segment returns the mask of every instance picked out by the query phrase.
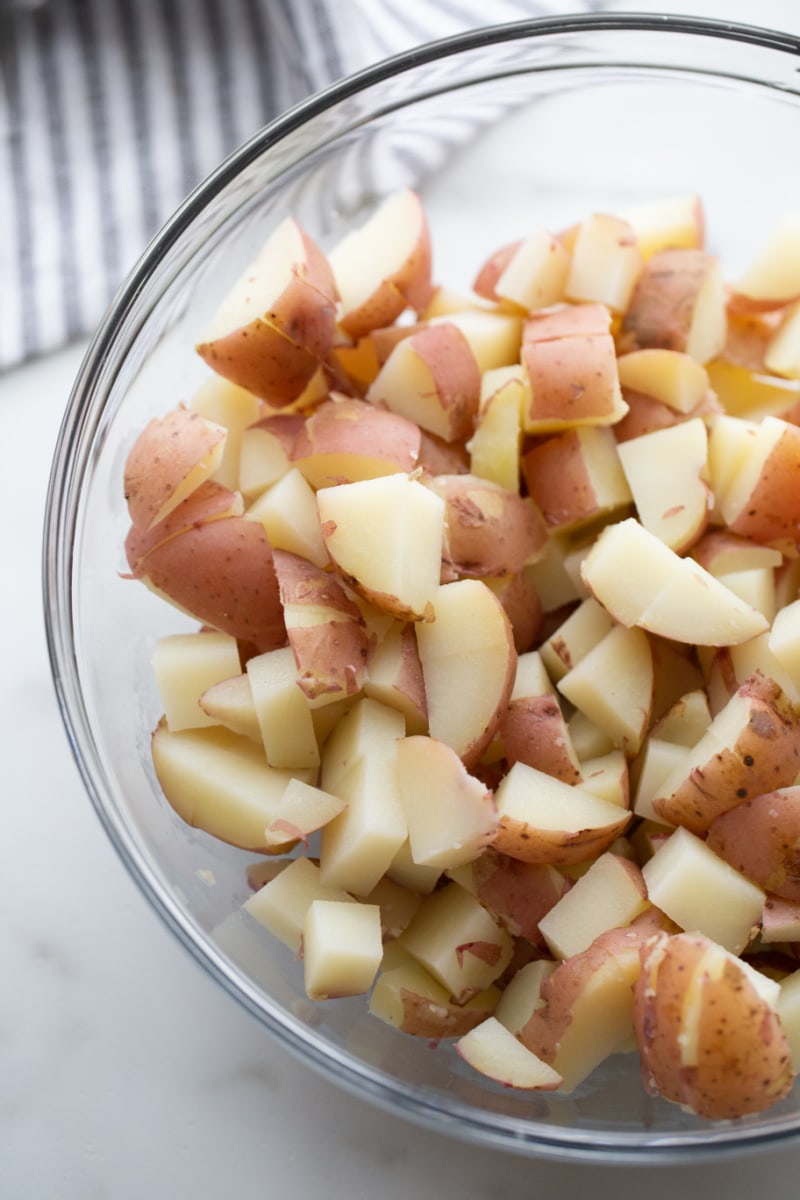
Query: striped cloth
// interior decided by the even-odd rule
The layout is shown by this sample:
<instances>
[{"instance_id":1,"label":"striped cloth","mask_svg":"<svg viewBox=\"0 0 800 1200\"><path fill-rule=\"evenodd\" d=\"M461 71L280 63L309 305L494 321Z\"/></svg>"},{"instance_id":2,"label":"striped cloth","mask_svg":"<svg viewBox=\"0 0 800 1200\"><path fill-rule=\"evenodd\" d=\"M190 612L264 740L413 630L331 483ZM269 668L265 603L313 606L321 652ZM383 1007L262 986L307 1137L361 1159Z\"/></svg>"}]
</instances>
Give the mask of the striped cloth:
<instances>
[{"instance_id":1,"label":"striped cloth","mask_svg":"<svg viewBox=\"0 0 800 1200\"><path fill-rule=\"evenodd\" d=\"M226 154L287 107L345 74L419 43L477 26L548 14L566 7L554 0L387 0L0 0L0 322L0 369L54 349L94 329L113 294L156 230L187 194ZM566 6L573 12L591 5L579 0Z\"/></svg>"}]
</instances>

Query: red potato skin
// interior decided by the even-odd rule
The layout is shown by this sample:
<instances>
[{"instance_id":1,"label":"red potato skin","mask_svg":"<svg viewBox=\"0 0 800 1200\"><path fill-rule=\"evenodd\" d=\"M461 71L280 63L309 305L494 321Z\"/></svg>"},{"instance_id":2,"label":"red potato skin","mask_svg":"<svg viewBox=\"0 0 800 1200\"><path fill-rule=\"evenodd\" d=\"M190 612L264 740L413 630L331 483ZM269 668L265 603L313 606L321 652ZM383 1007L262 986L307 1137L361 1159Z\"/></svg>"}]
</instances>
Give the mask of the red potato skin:
<instances>
[{"instance_id":1,"label":"red potato skin","mask_svg":"<svg viewBox=\"0 0 800 1200\"><path fill-rule=\"evenodd\" d=\"M652 397L623 386L622 394L629 410L623 418L611 427L618 444L657 430L670 427L698 416L703 417L714 415L724 411L713 391L709 390L705 398L693 409L686 413L680 413Z\"/></svg>"},{"instance_id":2,"label":"red potato skin","mask_svg":"<svg viewBox=\"0 0 800 1200\"><path fill-rule=\"evenodd\" d=\"M523 342L521 360L530 380L531 394L529 420L552 420L598 422L618 415L620 396L614 343L610 334L602 333Z\"/></svg>"},{"instance_id":3,"label":"red potato skin","mask_svg":"<svg viewBox=\"0 0 800 1200\"><path fill-rule=\"evenodd\" d=\"M751 371L769 374L763 360L769 342L781 321L782 312L756 313L737 314L729 308L726 343L720 356L724 361Z\"/></svg>"},{"instance_id":4,"label":"red potato skin","mask_svg":"<svg viewBox=\"0 0 800 1200\"><path fill-rule=\"evenodd\" d=\"M428 326L423 322L416 322L406 325L392 325L373 330L368 336L370 342L373 348L379 367L385 363L397 343L420 332Z\"/></svg>"},{"instance_id":5,"label":"red potato skin","mask_svg":"<svg viewBox=\"0 0 800 1200\"><path fill-rule=\"evenodd\" d=\"M561 898L571 885L567 877L545 865L524 863L489 847L471 864L472 884L477 899L488 908L511 934L529 942L542 954L548 954L546 943L539 930L539 922Z\"/></svg>"},{"instance_id":6,"label":"red potato skin","mask_svg":"<svg viewBox=\"0 0 800 1200\"><path fill-rule=\"evenodd\" d=\"M455 325L443 323L439 325L424 328L410 339L416 353L428 365L439 395L441 405L451 417L447 441L461 441L472 434L480 398L481 376L477 361L463 333Z\"/></svg>"},{"instance_id":7,"label":"red potato skin","mask_svg":"<svg viewBox=\"0 0 800 1200\"><path fill-rule=\"evenodd\" d=\"M294 266L284 290L273 302L269 312L253 311L250 321L213 340L199 343L195 348L201 357L219 374L244 387L276 407L283 407L298 397L332 347L335 333L337 290L332 271L324 254L304 231L300 231L306 261ZM257 263L252 278L254 285L258 284Z\"/></svg>"},{"instance_id":8,"label":"red potato skin","mask_svg":"<svg viewBox=\"0 0 800 1200\"><path fill-rule=\"evenodd\" d=\"M212 342L197 344L197 352L216 373L248 389L277 409L290 404L302 393L320 363L317 355L288 337L268 321L258 318L250 324Z\"/></svg>"},{"instance_id":9,"label":"red potato skin","mask_svg":"<svg viewBox=\"0 0 800 1200\"><path fill-rule=\"evenodd\" d=\"M148 529L158 520L159 514L181 483L225 436L225 430L211 426L200 414L181 405L160 417L152 419L138 437L127 457L124 473L124 493L132 523L142 529Z\"/></svg>"},{"instance_id":10,"label":"red potato skin","mask_svg":"<svg viewBox=\"0 0 800 1200\"><path fill-rule=\"evenodd\" d=\"M800 538L800 488L796 485L800 474L800 427L787 422L785 430L763 464L760 476L741 510L729 523L729 531L757 542L770 542L786 538L796 541Z\"/></svg>"},{"instance_id":11,"label":"red potato skin","mask_svg":"<svg viewBox=\"0 0 800 1200\"><path fill-rule=\"evenodd\" d=\"M463 443L459 442L449 443L426 430L420 430L421 435L419 465L425 474L431 476L465 474L469 473L470 465L469 455Z\"/></svg>"},{"instance_id":12,"label":"red potato skin","mask_svg":"<svg viewBox=\"0 0 800 1200\"><path fill-rule=\"evenodd\" d=\"M453 577L485 578L520 572L525 564L542 551L548 536L542 518L530 500L471 475L458 474L435 477L430 485L445 501L445 568L452 568Z\"/></svg>"},{"instance_id":13,"label":"red potato skin","mask_svg":"<svg viewBox=\"0 0 800 1200\"><path fill-rule=\"evenodd\" d=\"M731 533L727 530L719 529L710 529L692 546L691 555L697 562L712 574L717 570L725 571L725 558L729 555L738 553L754 547L751 540Z\"/></svg>"},{"instance_id":14,"label":"red potato skin","mask_svg":"<svg viewBox=\"0 0 800 1200\"><path fill-rule=\"evenodd\" d=\"M499 298L495 290L497 282L522 244L522 240L517 240L496 250L483 264L479 270L472 285L472 290L478 295L488 300L497 302Z\"/></svg>"},{"instance_id":15,"label":"red potato skin","mask_svg":"<svg viewBox=\"0 0 800 1200\"><path fill-rule=\"evenodd\" d=\"M709 829L707 841L709 848L762 889L788 901L800 903L800 786L790 786L747 800L716 819Z\"/></svg>"},{"instance_id":16,"label":"red potato skin","mask_svg":"<svg viewBox=\"0 0 800 1200\"><path fill-rule=\"evenodd\" d=\"M280 412L276 413L269 413L248 428L260 429L272 435L280 442L288 457L291 456L296 440L303 428L305 421L303 414L298 412Z\"/></svg>"},{"instance_id":17,"label":"red potato skin","mask_svg":"<svg viewBox=\"0 0 800 1200\"><path fill-rule=\"evenodd\" d=\"M610 847L617 838L622 835L630 819L630 813L620 808L620 818L612 825L589 832L582 830L575 832L543 830L501 815L494 844L497 849L521 861L562 867L574 865L594 860Z\"/></svg>"},{"instance_id":18,"label":"red potato skin","mask_svg":"<svg viewBox=\"0 0 800 1200\"><path fill-rule=\"evenodd\" d=\"M357 398L342 397L324 402L308 416L298 431L290 454L291 460L299 464L309 457L346 455L385 460L389 470L393 467L399 471L410 472L415 469L419 461L421 438L419 427L405 418ZM337 478L334 482L351 482Z\"/></svg>"},{"instance_id":19,"label":"red potato skin","mask_svg":"<svg viewBox=\"0 0 800 1200\"><path fill-rule=\"evenodd\" d=\"M419 203L419 226L417 239L412 252L405 261L391 277L382 281L375 290L361 305L342 316L339 323L342 330L354 339L366 336L374 329L389 325L409 306L417 313L423 312L429 301L432 291L432 250L429 226L421 203Z\"/></svg>"},{"instance_id":20,"label":"red potato skin","mask_svg":"<svg viewBox=\"0 0 800 1200\"><path fill-rule=\"evenodd\" d=\"M583 992L590 977L596 972L608 967L611 959L629 959L633 955L639 956L640 949L653 935L666 926L673 927L658 909L650 908L625 928L615 928L597 937L586 950L562 962L542 985L541 995L545 1002L544 1006L533 1011L519 1035L522 1044L550 1064L554 1062L560 1043L572 1020L572 1010Z\"/></svg>"},{"instance_id":21,"label":"red potato skin","mask_svg":"<svg viewBox=\"0 0 800 1200\"><path fill-rule=\"evenodd\" d=\"M541 513L547 527L554 530L578 524L591 518L601 511L596 491L587 468L579 435L576 429L543 439L525 452L522 462L523 473L529 495Z\"/></svg>"},{"instance_id":22,"label":"red potato skin","mask_svg":"<svg viewBox=\"0 0 800 1200\"><path fill-rule=\"evenodd\" d=\"M636 284L622 324L618 348L620 353L651 347L685 352L693 319L698 294L714 261L713 257L703 250L688 248L673 248L659 251L647 262Z\"/></svg>"},{"instance_id":23,"label":"red potato skin","mask_svg":"<svg viewBox=\"0 0 800 1200\"><path fill-rule=\"evenodd\" d=\"M414 623L410 622L402 629L401 640L401 654L400 667L395 684L397 691L408 697L418 711L421 724L427 727L428 714L421 663L418 648Z\"/></svg>"},{"instance_id":24,"label":"red potato skin","mask_svg":"<svg viewBox=\"0 0 800 1200\"><path fill-rule=\"evenodd\" d=\"M534 586L523 572L517 572L488 582L502 604L511 624L515 648L518 654L525 653L540 642L543 623L543 612L540 598Z\"/></svg>"},{"instance_id":25,"label":"red potato skin","mask_svg":"<svg viewBox=\"0 0 800 1200\"><path fill-rule=\"evenodd\" d=\"M289 642L293 652L298 671L298 685L310 700L324 694L335 693L343 697L355 695L361 690L372 643L360 610L332 575L299 556L283 550L273 550L273 559ZM325 617L315 624L292 625L290 610L306 606L326 609Z\"/></svg>"},{"instance_id":26,"label":"red potato skin","mask_svg":"<svg viewBox=\"0 0 800 1200\"><path fill-rule=\"evenodd\" d=\"M747 800L775 789L792 785L800 772L800 721L787 697L773 680L756 671L738 689L740 694L750 699L750 718L733 748L725 747L716 753L704 767L695 768L687 779L669 796L656 798L653 803L654 810L666 823L683 826L699 836L705 835L715 820Z\"/></svg>"},{"instance_id":27,"label":"red potato skin","mask_svg":"<svg viewBox=\"0 0 800 1200\"><path fill-rule=\"evenodd\" d=\"M610 332L611 326L611 313L607 306L597 303L558 305L529 314L523 327L522 342L526 344L566 337L601 336Z\"/></svg>"},{"instance_id":28,"label":"red potato skin","mask_svg":"<svg viewBox=\"0 0 800 1200\"><path fill-rule=\"evenodd\" d=\"M229 517L193 527L153 549L139 567L136 577L143 578L174 603L198 619L241 640L252 642L260 652L286 645L286 633L271 547L261 524L242 517Z\"/></svg>"},{"instance_id":29,"label":"red potato skin","mask_svg":"<svg viewBox=\"0 0 800 1200\"><path fill-rule=\"evenodd\" d=\"M499 730L509 767L518 760L571 784L581 782L581 773L567 752L565 746L567 731L562 711L554 695L520 697L509 704L500 721Z\"/></svg>"},{"instance_id":30,"label":"red potato skin","mask_svg":"<svg viewBox=\"0 0 800 1200\"><path fill-rule=\"evenodd\" d=\"M125 542L126 557L134 576L139 574L143 562L155 548L185 532L209 521L243 515L244 505L240 493L233 492L212 480L207 480L157 524L146 530L134 525L130 529Z\"/></svg>"},{"instance_id":31,"label":"red potato skin","mask_svg":"<svg viewBox=\"0 0 800 1200\"><path fill-rule=\"evenodd\" d=\"M734 1119L752 1112L761 1112L788 1094L793 1084L792 1055L778 1016L759 995L733 958L725 962L720 978L711 978L703 968L713 944L698 936L683 933L657 936L641 948L642 969L634 988L634 1022L642 1063L644 1085L649 1092L688 1107L706 1119ZM699 989L697 1035L698 1063L683 1065L681 1036L685 1026L688 988Z\"/></svg>"}]
</instances>

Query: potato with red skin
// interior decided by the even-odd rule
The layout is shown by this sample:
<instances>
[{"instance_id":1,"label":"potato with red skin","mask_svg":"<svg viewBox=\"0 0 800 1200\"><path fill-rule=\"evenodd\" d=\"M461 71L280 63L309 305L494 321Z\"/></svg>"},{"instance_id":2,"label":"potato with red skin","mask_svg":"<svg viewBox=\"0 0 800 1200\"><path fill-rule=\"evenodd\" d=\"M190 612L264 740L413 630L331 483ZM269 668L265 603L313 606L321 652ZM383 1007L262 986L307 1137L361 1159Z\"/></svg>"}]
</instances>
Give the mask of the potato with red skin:
<instances>
[{"instance_id":1,"label":"potato with red skin","mask_svg":"<svg viewBox=\"0 0 800 1200\"><path fill-rule=\"evenodd\" d=\"M513 936L524 938L544 954L548 951L538 927L540 921L569 889L570 880L551 865L527 863L511 857L490 846L481 855L459 871L456 878L490 910Z\"/></svg>"},{"instance_id":2,"label":"potato with red skin","mask_svg":"<svg viewBox=\"0 0 800 1200\"><path fill-rule=\"evenodd\" d=\"M124 474L124 492L132 524L146 531L162 520L212 474L221 459L226 437L225 428L203 418L199 413L180 406L161 417L152 419L140 433L127 457Z\"/></svg>"},{"instance_id":3,"label":"potato with red skin","mask_svg":"<svg viewBox=\"0 0 800 1200\"><path fill-rule=\"evenodd\" d=\"M597 517L632 504L632 496L623 471L613 433L609 428L584 427L572 429L538 440L524 453L522 467L529 495L541 513L548 530L568 532Z\"/></svg>"},{"instance_id":4,"label":"potato with red skin","mask_svg":"<svg viewBox=\"0 0 800 1200\"><path fill-rule=\"evenodd\" d=\"M366 695L390 707L398 709L405 715L407 734L425 734L428 728L427 703L414 623L403 623L395 621L370 655L363 687Z\"/></svg>"},{"instance_id":5,"label":"potato with red skin","mask_svg":"<svg viewBox=\"0 0 800 1200\"><path fill-rule=\"evenodd\" d=\"M598 337L611 331L611 313L606 305L598 303L583 303L581 304L561 304L530 313L524 325L522 338L523 344L553 340L565 337Z\"/></svg>"},{"instance_id":6,"label":"potato with red skin","mask_svg":"<svg viewBox=\"0 0 800 1200\"><path fill-rule=\"evenodd\" d=\"M417 425L403 417L364 401L335 393L308 416L296 436L290 454L292 460L313 487L317 488L398 472L411 472L418 466L422 433Z\"/></svg>"},{"instance_id":7,"label":"potato with red skin","mask_svg":"<svg viewBox=\"0 0 800 1200\"><path fill-rule=\"evenodd\" d=\"M279 408L298 398L332 347L335 329L337 290L330 264L308 234L290 217L273 232L255 261L251 263L227 295L195 349L214 371Z\"/></svg>"},{"instance_id":8,"label":"potato with red skin","mask_svg":"<svg viewBox=\"0 0 800 1200\"><path fill-rule=\"evenodd\" d=\"M543 613L542 604L536 589L524 571L483 579L499 600L511 624L515 649L519 655L528 651L537 643L540 638L543 625Z\"/></svg>"},{"instance_id":9,"label":"potato with red skin","mask_svg":"<svg viewBox=\"0 0 800 1200\"><path fill-rule=\"evenodd\" d=\"M653 800L653 808L659 819L669 824L681 825L698 835L705 834L717 818L745 801L774 788L792 785L800 770L800 721L794 708L778 685L757 670L740 687L691 752L686 762L681 764L665 779Z\"/></svg>"},{"instance_id":10,"label":"potato with red skin","mask_svg":"<svg viewBox=\"0 0 800 1200\"><path fill-rule=\"evenodd\" d=\"M766 891L789 901L800 902L800 786L788 786L747 800L716 819L709 829L707 843L712 850L737 870Z\"/></svg>"},{"instance_id":11,"label":"potato with red skin","mask_svg":"<svg viewBox=\"0 0 800 1200\"><path fill-rule=\"evenodd\" d=\"M641 948L641 971L634 985L634 1022L647 1091L684 1106L707 1119L729 1119L764 1110L788 1094L794 1081L790 1049L777 1014L757 990L738 960L719 946L696 934L657 935Z\"/></svg>"},{"instance_id":12,"label":"potato with red skin","mask_svg":"<svg viewBox=\"0 0 800 1200\"><path fill-rule=\"evenodd\" d=\"M578 785L570 785L518 760L505 774L495 791L495 799L500 820L494 845L504 853L525 862L567 866L589 861L603 853L624 831L630 820L630 813L618 805L599 799Z\"/></svg>"},{"instance_id":13,"label":"potato with red skin","mask_svg":"<svg viewBox=\"0 0 800 1200\"><path fill-rule=\"evenodd\" d=\"M418 465L426 476L466 474L470 469L470 457L463 442L448 442L424 429L420 429L421 437L419 460Z\"/></svg>"},{"instance_id":14,"label":"potato with red skin","mask_svg":"<svg viewBox=\"0 0 800 1200\"><path fill-rule=\"evenodd\" d=\"M581 782L581 771L574 753L562 710L555 695L522 696L512 698L501 719L498 730L509 766L520 761L570 784Z\"/></svg>"},{"instance_id":15,"label":"potato with red skin","mask_svg":"<svg viewBox=\"0 0 800 1200\"><path fill-rule=\"evenodd\" d=\"M364 681L372 641L359 608L348 596L339 581L328 572L295 554L277 549L272 552L288 638L298 670L298 685L309 699L324 702L358 694Z\"/></svg>"},{"instance_id":16,"label":"potato with red skin","mask_svg":"<svg viewBox=\"0 0 800 1200\"><path fill-rule=\"evenodd\" d=\"M649 348L673 350L688 354L702 363L714 357L724 347L726 334L725 298L717 259L703 250L692 248L674 248L659 251L647 262L636 284L623 321L619 341L620 353Z\"/></svg>"},{"instance_id":17,"label":"potato with red skin","mask_svg":"<svg viewBox=\"0 0 800 1200\"><path fill-rule=\"evenodd\" d=\"M735 481L718 502L729 532L762 543L785 539L800 541L800 500L796 482L800 468L800 427L769 415L764 418L758 430L749 463L745 462Z\"/></svg>"},{"instance_id":18,"label":"potato with red skin","mask_svg":"<svg viewBox=\"0 0 800 1200\"><path fill-rule=\"evenodd\" d=\"M424 208L418 195L408 188L388 197L364 224L344 237L331 251L329 260L341 298L342 313L339 319L340 328L352 338L362 337L374 329L389 325L409 306L418 312L422 311L430 299L432 258L430 233Z\"/></svg>"},{"instance_id":19,"label":"potato with red skin","mask_svg":"<svg viewBox=\"0 0 800 1200\"><path fill-rule=\"evenodd\" d=\"M652 908L624 928L616 928L598 936L586 950L563 961L542 985L544 1005L534 1010L518 1035L524 1046L553 1066L563 1077L562 1091L570 1091L610 1054L617 1052L627 1044L633 1029L633 985L638 977L640 968L639 948L664 922L663 914ZM598 1008L603 1012L602 1022L597 1019Z\"/></svg>"},{"instance_id":20,"label":"potato with red skin","mask_svg":"<svg viewBox=\"0 0 800 1200\"><path fill-rule=\"evenodd\" d=\"M623 398L629 409L626 415L611 428L618 443L622 443L637 437L690 420L695 417L709 417L723 412L723 408L716 397L714 392L710 389L694 409L686 413L681 413L663 402L645 394L623 386L622 391Z\"/></svg>"},{"instance_id":21,"label":"potato with red skin","mask_svg":"<svg viewBox=\"0 0 800 1200\"><path fill-rule=\"evenodd\" d=\"M491 1015L500 999L501 991L493 985L469 999L465 1004L459 1004L449 995L448 991L421 966L410 960L407 964L391 968L378 976L370 1002L370 1012L410 1035L436 1041L462 1036Z\"/></svg>"},{"instance_id":22,"label":"potato with red skin","mask_svg":"<svg viewBox=\"0 0 800 1200\"><path fill-rule=\"evenodd\" d=\"M445 529L443 567L450 577L486 578L519 572L542 552L547 538L547 531L541 516L531 500L471 474L437 475L427 485L445 500Z\"/></svg>"},{"instance_id":23,"label":"potato with red skin","mask_svg":"<svg viewBox=\"0 0 800 1200\"><path fill-rule=\"evenodd\" d=\"M155 548L190 529L213 520L242 515L245 508L241 495L211 480L206 480L164 518L148 530L135 525L130 528L125 544L126 557L134 577L140 574L141 565Z\"/></svg>"},{"instance_id":24,"label":"potato with red skin","mask_svg":"<svg viewBox=\"0 0 800 1200\"><path fill-rule=\"evenodd\" d=\"M481 377L477 361L466 337L454 323L445 321L424 328L397 343L367 392L367 400L400 415L447 442L462 441L472 433L479 406Z\"/></svg>"},{"instance_id":25,"label":"potato with red skin","mask_svg":"<svg viewBox=\"0 0 800 1200\"><path fill-rule=\"evenodd\" d=\"M255 645L260 653L286 644L286 632L271 547L261 525L244 517L235 516L207 522L185 530L173 538L153 548L139 565L134 575L198 620Z\"/></svg>"},{"instance_id":26,"label":"potato with red skin","mask_svg":"<svg viewBox=\"0 0 800 1200\"><path fill-rule=\"evenodd\" d=\"M627 407L622 398L617 369L614 343L610 333L578 334L544 340L522 340L521 360L530 384L530 403L523 415L523 429L533 433L555 431L579 425L611 425L625 415Z\"/></svg>"},{"instance_id":27,"label":"potato with red skin","mask_svg":"<svg viewBox=\"0 0 800 1200\"><path fill-rule=\"evenodd\" d=\"M504 246L495 251L482 265L473 282L472 288L475 293L485 299L497 302L499 298L495 290L495 286L505 270L523 243L521 239Z\"/></svg>"}]
</instances>

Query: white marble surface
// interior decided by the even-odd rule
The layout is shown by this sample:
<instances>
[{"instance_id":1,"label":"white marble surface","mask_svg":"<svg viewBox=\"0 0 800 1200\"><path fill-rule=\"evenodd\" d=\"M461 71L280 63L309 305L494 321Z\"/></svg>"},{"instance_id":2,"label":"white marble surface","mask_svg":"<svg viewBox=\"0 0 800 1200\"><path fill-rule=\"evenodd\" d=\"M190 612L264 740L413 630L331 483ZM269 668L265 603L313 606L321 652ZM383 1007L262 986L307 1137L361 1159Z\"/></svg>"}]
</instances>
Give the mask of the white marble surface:
<instances>
[{"instance_id":1,"label":"white marble surface","mask_svg":"<svg viewBox=\"0 0 800 1200\"><path fill-rule=\"evenodd\" d=\"M644 1193L652 1200L674 1195L750 1197L768 1181L770 1200L795 1194L800 1146L718 1164L669 1168L601 1168L537 1162L457 1143L370 1108L297 1062L195 965L162 925L125 873L85 796L59 717L49 676L40 599L40 531L48 469L62 409L81 354L77 347L0 379L0 413L6 449L2 483L4 570L0 704L3 756L3 829L0 838L0 905L3 957L0 979L0 1196L7 1200L152 1200L261 1194L423 1200L456 1193L475 1200L517 1200L553 1191L562 1200L591 1193L593 1200Z\"/></svg>"}]
</instances>

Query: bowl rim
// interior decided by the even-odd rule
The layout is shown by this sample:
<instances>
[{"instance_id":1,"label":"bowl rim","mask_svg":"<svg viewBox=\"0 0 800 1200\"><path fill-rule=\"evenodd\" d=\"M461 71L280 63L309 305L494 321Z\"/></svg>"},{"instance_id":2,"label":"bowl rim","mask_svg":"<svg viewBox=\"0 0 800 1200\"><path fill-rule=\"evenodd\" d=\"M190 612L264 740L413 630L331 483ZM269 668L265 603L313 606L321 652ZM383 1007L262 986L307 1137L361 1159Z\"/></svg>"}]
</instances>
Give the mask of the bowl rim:
<instances>
[{"instance_id":1,"label":"bowl rim","mask_svg":"<svg viewBox=\"0 0 800 1200\"><path fill-rule=\"evenodd\" d=\"M160 228L118 289L86 350L68 398L51 465L43 522L42 577L46 642L54 689L70 747L93 807L113 847L143 895L195 961L294 1055L340 1086L420 1125L488 1146L552 1159L637 1165L679 1163L755 1151L766 1145L784 1144L800 1138L800 1117L788 1124L742 1130L734 1124L713 1127L713 1142L703 1141L704 1130L648 1137L645 1131L615 1134L613 1140L601 1141L599 1131L583 1133L556 1126L553 1133L517 1119L496 1118L450 1100L447 1109L427 1097L423 1088L395 1081L330 1045L322 1049L309 1028L268 1002L242 970L226 959L209 937L200 944L196 929L166 891L119 815L103 800L97 777L103 772L92 750L94 744L78 681L74 639L72 579L77 510L65 511L60 499L85 475L89 446L104 409L95 407L102 369L135 301L161 259L179 240L211 201L246 167L296 129L345 99L417 67L486 46L551 35L596 32L649 33L720 39L800 56L800 36L725 20L669 14L591 12L529 19L473 29L403 51L337 81L278 115L226 157L188 196Z\"/></svg>"}]
</instances>

